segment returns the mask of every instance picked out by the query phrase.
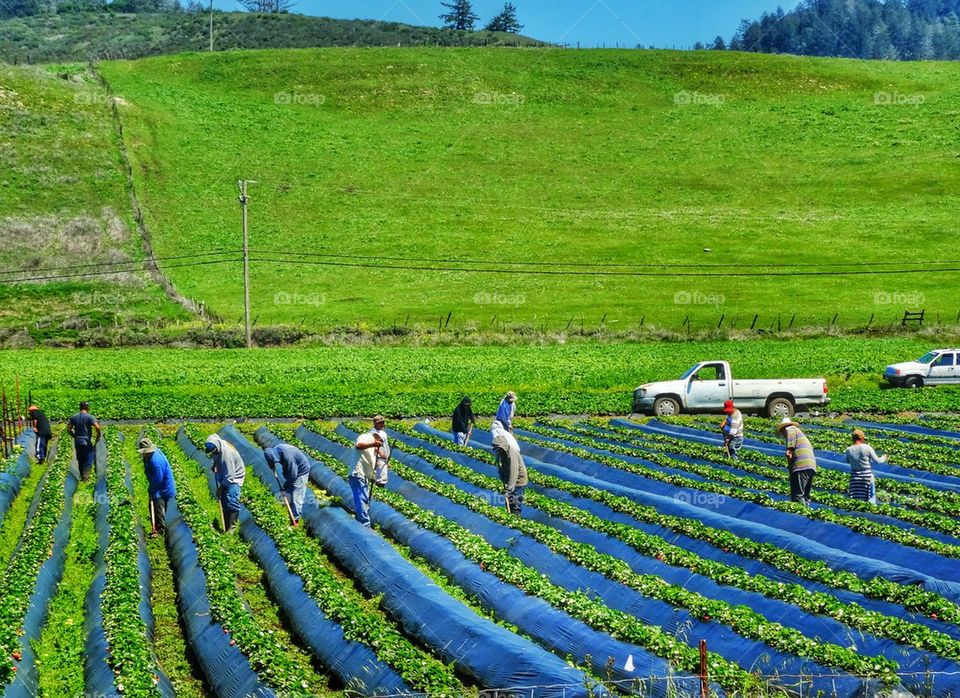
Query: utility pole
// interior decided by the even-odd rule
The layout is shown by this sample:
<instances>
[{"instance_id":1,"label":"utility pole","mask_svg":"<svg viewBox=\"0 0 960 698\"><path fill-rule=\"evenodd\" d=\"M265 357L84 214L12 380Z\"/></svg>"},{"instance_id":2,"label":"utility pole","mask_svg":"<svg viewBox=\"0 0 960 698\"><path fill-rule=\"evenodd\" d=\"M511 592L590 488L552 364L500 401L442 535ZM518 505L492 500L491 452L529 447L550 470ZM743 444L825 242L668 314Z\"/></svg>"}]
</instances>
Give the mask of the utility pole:
<instances>
[{"instance_id":1,"label":"utility pole","mask_svg":"<svg viewBox=\"0 0 960 698\"><path fill-rule=\"evenodd\" d=\"M243 251L244 302L245 336L245 342L247 349L252 348L251 321L249 286L249 256L248 233L248 204L247 187L248 183L253 183L246 180L241 180L237 183L240 189L240 195L239 199L242 209Z\"/></svg>"},{"instance_id":2,"label":"utility pole","mask_svg":"<svg viewBox=\"0 0 960 698\"><path fill-rule=\"evenodd\" d=\"M213 0L210 0L209 13L209 51L212 52L214 51L213 20Z\"/></svg>"}]
</instances>

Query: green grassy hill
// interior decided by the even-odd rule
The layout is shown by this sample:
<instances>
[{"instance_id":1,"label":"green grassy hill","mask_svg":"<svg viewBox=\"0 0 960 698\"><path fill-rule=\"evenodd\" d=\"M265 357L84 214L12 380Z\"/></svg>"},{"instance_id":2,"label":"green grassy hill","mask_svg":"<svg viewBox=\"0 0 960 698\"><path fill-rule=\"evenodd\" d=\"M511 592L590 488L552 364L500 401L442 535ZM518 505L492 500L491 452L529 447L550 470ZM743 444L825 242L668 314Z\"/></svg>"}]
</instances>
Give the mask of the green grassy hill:
<instances>
[{"instance_id":1,"label":"green grassy hill","mask_svg":"<svg viewBox=\"0 0 960 698\"><path fill-rule=\"evenodd\" d=\"M695 329L730 322L767 328L796 316L795 325L825 325L839 312L839 324L889 323L908 307L923 307L952 323L959 309L957 276L917 262L956 259L956 224L960 187L960 78L951 64L903 64L713 52L419 49L323 49L181 55L101 64L100 69L117 95L139 195L158 255L240 248L236 180L251 178L251 245L257 252L252 271L254 313L261 321L313 325L417 323L430 327L452 312L452 325L483 328L504 322L562 329L572 322L623 330L647 322L679 329L687 316ZM231 319L243 313L240 267L170 269L176 288ZM866 263L892 263L883 275L811 276L808 272L863 271ZM653 277L608 274L639 271L663 274ZM497 268L501 273L471 273L467 268Z\"/></svg>"},{"instance_id":2,"label":"green grassy hill","mask_svg":"<svg viewBox=\"0 0 960 698\"><path fill-rule=\"evenodd\" d=\"M142 272L143 247L133 217L108 97L93 75L78 67L12 67L0 64L0 281L31 280L19 285L0 284L0 345L31 346L36 342L96 344L105 336L101 326L113 328L135 324L175 322L191 316L170 300L150 277ZM103 276L95 273L109 269L123 272ZM51 280L66 274L79 274L69 279Z\"/></svg>"},{"instance_id":3,"label":"green grassy hill","mask_svg":"<svg viewBox=\"0 0 960 698\"><path fill-rule=\"evenodd\" d=\"M126 14L102 12L65 12L0 21L0 60L12 63L37 63L119 58L132 59L147 56L209 49L208 14L179 12ZM214 44L216 50L345 46L530 46L544 43L526 37L496 32L466 32L371 20L342 20L293 14L260 14L215 12L214 17Z\"/></svg>"}]
</instances>

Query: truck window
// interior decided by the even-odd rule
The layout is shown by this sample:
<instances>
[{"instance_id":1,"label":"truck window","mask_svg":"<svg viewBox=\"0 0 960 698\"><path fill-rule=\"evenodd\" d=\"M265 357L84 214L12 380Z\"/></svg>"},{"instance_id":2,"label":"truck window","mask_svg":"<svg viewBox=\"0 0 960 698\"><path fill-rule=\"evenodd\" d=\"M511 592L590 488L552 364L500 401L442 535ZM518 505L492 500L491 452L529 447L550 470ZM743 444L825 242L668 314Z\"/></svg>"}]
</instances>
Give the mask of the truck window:
<instances>
[{"instance_id":1,"label":"truck window","mask_svg":"<svg viewBox=\"0 0 960 698\"><path fill-rule=\"evenodd\" d=\"M705 381L715 381L724 380L724 370L722 364L708 364L700 368L700 369L694 377L694 380Z\"/></svg>"},{"instance_id":2,"label":"truck window","mask_svg":"<svg viewBox=\"0 0 960 698\"><path fill-rule=\"evenodd\" d=\"M950 353L944 353L938 358L934 364L936 366L954 366L954 354Z\"/></svg>"}]
</instances>

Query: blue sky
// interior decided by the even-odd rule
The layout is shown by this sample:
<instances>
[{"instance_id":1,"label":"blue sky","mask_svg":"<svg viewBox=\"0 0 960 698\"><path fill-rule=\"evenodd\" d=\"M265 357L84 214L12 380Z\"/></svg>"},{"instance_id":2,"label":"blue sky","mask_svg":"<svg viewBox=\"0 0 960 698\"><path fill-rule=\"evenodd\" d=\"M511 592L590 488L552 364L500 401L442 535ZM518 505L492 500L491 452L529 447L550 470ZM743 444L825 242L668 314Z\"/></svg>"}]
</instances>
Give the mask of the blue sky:
<instances>
[{"instance_id":1,"label":"blue sky","mask_svg":"<svg viewBox=\"0 0 960 698\"><path fill-rule=\"evenodd\" d=\"M795 0L784 0L780 3L769 0L561 0L513 0L524 28L523 33L547 41L592 47L598 45L636 45L687 48L698 40L709 40L718 34L729 40L742 18L754 18L764 11L772 11L781 3L785 9L795 6ZM438 25L442 0L300 0L293 10L305 14L345 18L381 19L425 25ZM473 0L474 11L485 21L502 9L504 0ZM227 10L237 10L236 0L214 0L217 7Z\"/></svg>"}]
</instances>

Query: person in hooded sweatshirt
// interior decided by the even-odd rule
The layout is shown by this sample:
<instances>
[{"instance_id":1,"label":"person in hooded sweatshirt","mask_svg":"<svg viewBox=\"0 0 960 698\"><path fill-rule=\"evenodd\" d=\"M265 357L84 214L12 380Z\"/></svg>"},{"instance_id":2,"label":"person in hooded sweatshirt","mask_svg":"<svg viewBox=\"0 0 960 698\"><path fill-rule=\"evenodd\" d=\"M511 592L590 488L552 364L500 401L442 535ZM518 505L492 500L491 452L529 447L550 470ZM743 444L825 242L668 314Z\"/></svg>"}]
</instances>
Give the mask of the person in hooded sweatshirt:
<instances>
[{"instance_id":1,"label":"person in hooded sweatshirt","mask_svg":"<svg viewBox=\"0 0 960 698\"><path fill-rule=\"evenodd\" d=\"M299 449L287 443L281 443L263 450L265 460L270 467L276 471L278 464L282 481L282 491L289 501L293 518L293 525L298 525L301 516L311 465L306 455Z\"/></svg>"},{"instance_id":2,"label":"person in hooded sweatshirt","mask_svg":"<svg viewBox=\"0 0 960 698\"><path fill-rule=\"evenodd\" d=\"M452 414L452 424L451 429L457 445L468 445L470 434L476 423L476 418L473 412L471 399L468 397L464 397Z\"/></svg>"},{"instance_id":3,"label":"person in hooded sweatshirt","mask_svg":"<svg viewBox=\"0 0 960 698\"><path fill-rule=\"evenodd\" d=\"M528 482L527 470L517 441L513 434L509 432L499 420L494 420L491 426L491 430L493 450L498 460L499 476L505 487L506 503L509 513L520 517L524 501L524 490Z\"/></svg>"},{"instance_id":4,"label":"person in hooded sweatshirt","mask_svg":"<svg viewBox=\"0 0 960 698\"><path fill-rule=\"evenodd\" d=\"M225 533L234 531L239 520L240 510L240 491L245 478L245 465L238 451L230 444L216 434L211 434L205 441L205 451L213 461L213 470L216 475L218 486L218 495L223 508Z\"/></svg>"}]
</instances>

